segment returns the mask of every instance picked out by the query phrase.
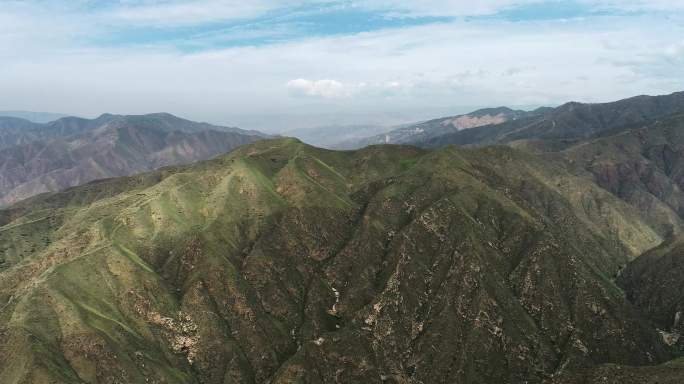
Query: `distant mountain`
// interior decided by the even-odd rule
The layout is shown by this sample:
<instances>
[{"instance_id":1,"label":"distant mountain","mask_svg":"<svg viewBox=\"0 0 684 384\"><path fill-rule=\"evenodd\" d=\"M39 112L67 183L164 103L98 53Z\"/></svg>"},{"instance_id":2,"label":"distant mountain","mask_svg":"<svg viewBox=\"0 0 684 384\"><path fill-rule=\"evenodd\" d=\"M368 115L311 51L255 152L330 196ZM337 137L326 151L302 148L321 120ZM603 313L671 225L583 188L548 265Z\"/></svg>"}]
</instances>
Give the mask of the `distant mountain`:
<instances>
[{"instance_id":1,"label":"distant mountain","mask_svg":"<svg viewBox=\"0 0 684 384\"><path fill-rule=\"evenodd\" d=\"M441 118L419 123L405 125L385 133L360 139L355 138L338 142L334 147L341 149L353 149L378 144L416 144L425 142L434 138L461 131L486 125L495 125L517 120L526 117L537 116L543 113L545 109L529 112L500 107L483 109L467 114L456 116Z\"/></svg>"},{"instance_id":2,"label":"distant mountain","mask_svg":"<svg viewBox=\"0 0 684 384\"><path fill-rule=\"evenodd\" d=\"M36 132L42 127L40 124L23 119L14 117L0 117L0 148L3 148L20 144L24 144L37 139L40 135Z\"/></svg>"},{"instance_id":3,"label":"distant mountain","mask_svg":"<svg viewBox=\"0 0 684 384\"><path fill-rule=\"evenodd\" d=\"M375 125L331 125L312 128L295 129L284 132L285 136L295 137L309 144L325 148L332 148L342 142L349 142L359 140L369 136L387 132L393 128L390 127Z\"/></svg>"},{"instance_id":4,"label":"distant mountain","mask_svg":"<svg viewBox=\"0 0 684 384\"><path fill-rule=\"evenodd\" d=\"M657 118L684 111L684 91L663 96L639 96L610 103L588 104L571 102L554 109L545 109L541 113L494 125L488 125L473 129L449 133L443 135L411 140L411 144L429 147L437 147L450 144L465 145L482 145L508 143L520 140L568 140L588 138L600 133L645 123Z\"/></svg>"},{"instance_id":5,"label":"distant mountain","mask_svg":"<svg viewBox=\"0 0 684 384\"><path fill-rule=\"evenodd\" d=\"M0 111L0 117L14 117L23 119L28 120L35 123L45 123L53 121L68 116L63 114L42 112L22 111Z\"/></svg>"},{"instance_id":6,"label":"distant mountain","mask_svg":"<svg viewBox=\"0 0 684 384\"><path fill-rule=\"evenodd\" d=\"M75 117L64 117L49 123L44 124L34 123L27 120L13 117L0 117L0 149L20 145L28 144L35 141L56 139L56 138L79 134L103 125L114 119L114 115L102 115L101 117L92 120Z\"/></svg>"},{"instance_id":7,"label":"distant mountain","mask_svg":"<svg viewBox=\"0 0 684 384\"><path fill-rule=\"evenodd\" d=\"M257 132L193 122L167 114L155 114L136 116L122 116L106 114L92 120L73 117L62 118L47 124L38 124L15 118L0 118L0 205L5 205L43 192L56 191L97 179L134 174L164 166L182 164L213 157L265 136Z\"/></svg>"}]
</instances>

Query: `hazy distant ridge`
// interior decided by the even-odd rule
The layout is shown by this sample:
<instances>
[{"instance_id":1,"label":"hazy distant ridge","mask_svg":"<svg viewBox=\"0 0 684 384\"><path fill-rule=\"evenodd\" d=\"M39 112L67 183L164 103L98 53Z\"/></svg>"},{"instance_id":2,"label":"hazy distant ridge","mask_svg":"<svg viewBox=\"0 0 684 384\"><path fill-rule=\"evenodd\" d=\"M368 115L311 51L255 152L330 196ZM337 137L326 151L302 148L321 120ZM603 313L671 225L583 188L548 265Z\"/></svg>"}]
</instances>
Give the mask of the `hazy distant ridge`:
<instances>
[{"instance_id":1,"label":"hazy distant ridge","mask_svg":"<svg viewBox=\"0 0 684 384\"><path fill-rule=\"evenodd\" d=\"M44 112L22 111L0 111L0 116L7 117L14 117L23 119L28 120L35 123L47 123L68 116L64 114Z\"/></svg>"}]
</instances>

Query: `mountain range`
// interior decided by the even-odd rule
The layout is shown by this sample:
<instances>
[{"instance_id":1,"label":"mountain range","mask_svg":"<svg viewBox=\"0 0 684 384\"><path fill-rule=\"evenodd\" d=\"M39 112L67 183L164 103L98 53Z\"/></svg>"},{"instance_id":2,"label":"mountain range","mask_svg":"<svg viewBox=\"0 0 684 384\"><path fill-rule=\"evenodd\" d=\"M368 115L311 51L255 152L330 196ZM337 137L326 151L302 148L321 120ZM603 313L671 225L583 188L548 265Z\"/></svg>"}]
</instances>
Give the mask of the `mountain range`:
<instances>
[{"instance_id":1,"label":"mountain range","mask_svg":"<svg viewBox=\"0 0 684 384\"><path fill-rule=\"evenodd\" d=\"M486 145L530 141L554 141L585 139L599 134L640 125L656 119L684 111L684 91L669 95L659 96L639 96L614 102L592 104L572 102L550 109L543 109L544 113L498 124L492 124L474 129L442 134L426 139L411 140L410 144L431 147L437 147L450 144L465 145Z\"/></svg>"},{"instance_id":2,"label":"mountain range","mask_svg":"<svg viewBox=\"0 0 684 384\"><path fill-rule=\"evenodd\" d=\"M405 125L385 133L364 138L341 141L332 146L341 149L354 149L377 144L406 144L424 147L438 147L451 144L462 145L488 145L543 140L546 146L551 139L556 141L588 138L599 133L647 122L653 119L684 111L684 91L669 95L657 96L640 96L608 103L587 103L569 102L556 108L542 107L532 111L513 110L506 107L483 109L462 115L435 119L429 121Z\"/></svg>"},{"instance_id":3,"label":"mountain range","mask_svg":"<svg viewBox=\"0 0 684 384\"><path fill-rule=\"evenodd\" d=\"M516 121L523 118L543 115L550 108L540 108L534 111L515 110L505 107L482 109L466 114L436 119L414 124L406 124L390 131L364 138L354 138L338 141L333 147L340 149L354 149L377 144L417 144L460 131L484 126L497 125L507 122Z\"/></svg>"},{"instance_id":4,"label":"mountain range","mask_svg":"<svg viewBox=\"0 0 684 384\"><path fill-rule=\"evenodd\" d=\"M333 125L308 128L294 129L288 130L282 133L283 136L291 137L295 137L308 144L324 148L334 148L344 146L340 143L352 142L362 139L369 135L384 133L392 129L391 128L379 125Z\"/></svg>"},{"instance_id":5,"label":"mountain range","mask_svg":"<svg viewBox=\"0 0 684 384\"><path fill-rule=\"evenodd\" d=\"M106 114L92 120L73 117L61 118L45 125L13 117L0 117L0 205L6 205L40 193L56 191L98 179L129 175L170 165L184 164L213 157L265 136L257 132L193 122L167 114L153 114L141 116L123 116Z\"/></svg>"},{"instance_id":6,"label":"mountain range","mask_svg":"<svg viewBox=\"0 0 684 384\"><path fill-rule=\"evenodd\" d=\"M0 111L0 116L5 117L12 117L24 119L36 123L47 123L69 116L64 114L44 112L24 111Z\"/></svg>"},{"instance_id":7,"label":"mountain range","mask_svg":"<svg viewBox=\"0 0 684 384\"><path fill-rule=\"evenodd\" d=\"M106 179L29 198L0 211L0 383L19 383L542 383L675 384L684 381L684 198L684 93L665 96L634 98L607 104L571 104L491 120L504 110L482 114L479 121L447 117L426 125L413 145L371 145L357 150L337 151L315 148L292 138L260 139L204 162L166 167L132 176Z\"/></svg>"}]
</instances>

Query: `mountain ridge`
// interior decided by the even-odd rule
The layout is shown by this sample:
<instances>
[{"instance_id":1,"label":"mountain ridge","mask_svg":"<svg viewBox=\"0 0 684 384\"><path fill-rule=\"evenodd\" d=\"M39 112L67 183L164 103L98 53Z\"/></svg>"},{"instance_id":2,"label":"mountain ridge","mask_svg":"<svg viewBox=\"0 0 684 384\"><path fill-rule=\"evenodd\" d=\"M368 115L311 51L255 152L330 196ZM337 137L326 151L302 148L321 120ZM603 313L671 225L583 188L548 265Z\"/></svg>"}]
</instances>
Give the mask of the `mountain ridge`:
<instances>
[{"instance_id":1,"label":"mountain ridge","mask_svg":"<svg viewBox=\"0 0 684 384\"><path fill-rule=\"evenodd\" d=\"M25 119L35 123L47 123L68 116L64 114L58 113L43 112L27 111L0 111L0 116L5 117L13 117Z\"/></svg>"},{"instance_id":2,"label":"mountain ridge","mask_svg":"<svg viewBox=\"0 0 684 384\"><path fill-rule=\"evenodd\" d=\"M481 145L504 144L515 141L528 139L559 140L585 139L603 132L649 122L650 120L678 113L684 112L684 92L676 92L668 95L652 96L639 96L607 103L587 103L569 102L539 115L495 125L484 126L469 130L446 134L421 141L415 141L411 144L429 147L435 147L448 144L467 145Z\"/></svg>"},{"instance_id":3,"label":"mountain ridge","mask_svg":"<svg viewBox=\"0 0 684 384\"><path fill-rule=\"evenodd\" d=\"M267 136L257 132L193 122L165 113L123 116L104 114L93 120L67 116L47 124L36 124L13 118L0 118L0 136L4 144L0 147L0 205L5 205L42 192L53 191L80 184L96 179L134 174L167 165L179 164L202 160L227 152L238 146Z\"/></svg>"},{"instance_id":4,"label":"mountain ridge","mask_svg":"<svg viewBox=\"0 0 684 384\"><path fill-rule=\"evenodd\" d=\"M602 364L645 365L664 363L675 355L611 280L625 264L663 239L623 201L589 180L574 175L557 163L508 147L465 149L450 147L429 151L409 146L372 146L356 151L337 152L310 147L294 139L260 140L210 161L123 178L105 180L32 199L0 213L0 249L4 249L0 283L0 361L15 361L14 368L0 364L0 378L9 383L47 378L68 382L113 380L222 383L227 376L243 382L431 382L443 380L470 382L541 382Z\"/></svg>"},{"instance_id":5,"label":"mountain ridge","mask_svg":"<svg viewBox=\"0 0 684 384\"><path fill-rule=\"evenodd\" d=\"M362 139L355 139L343 141L332 147L339 149L356 149L367 145L380 144L414 144L447 134L451 132L474 128L485 125L499 124L511 120L516 120L525 116L540 114L543 109L532 111L513 110L507 107L497 107L495 108L484 108L465 114L428 120L419 123L405 124L393 130L377 135Z\"/></svg>"}]
</instances>

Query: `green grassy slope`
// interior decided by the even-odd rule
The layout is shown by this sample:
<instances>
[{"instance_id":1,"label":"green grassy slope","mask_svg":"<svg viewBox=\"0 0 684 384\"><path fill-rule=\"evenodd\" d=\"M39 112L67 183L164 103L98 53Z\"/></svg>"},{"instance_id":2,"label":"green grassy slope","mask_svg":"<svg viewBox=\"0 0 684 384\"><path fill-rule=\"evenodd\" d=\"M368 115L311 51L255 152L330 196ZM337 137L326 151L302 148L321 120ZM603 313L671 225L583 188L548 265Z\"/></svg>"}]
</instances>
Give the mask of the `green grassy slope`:
<instances>
[{"instance_id":1,"label":"green grassy slope","mask_svg":"<svg viewBox=\"0 0 684 384\"><path fill-rule=\"evenodd\" d=\"M212 161L125 178L107 180L32 199L0 213L0 383L176 383L469 382L540 382L557 374L609 363L635 366L665 362L673 356L653 327L631 306L613 280L623 264L663 241L658 229L615 195L555 164L506 147L465 150L448 147L434 151L397 146L338 152L312 148L294 139L258 141Z\"/></svg>"}]
</instances>

